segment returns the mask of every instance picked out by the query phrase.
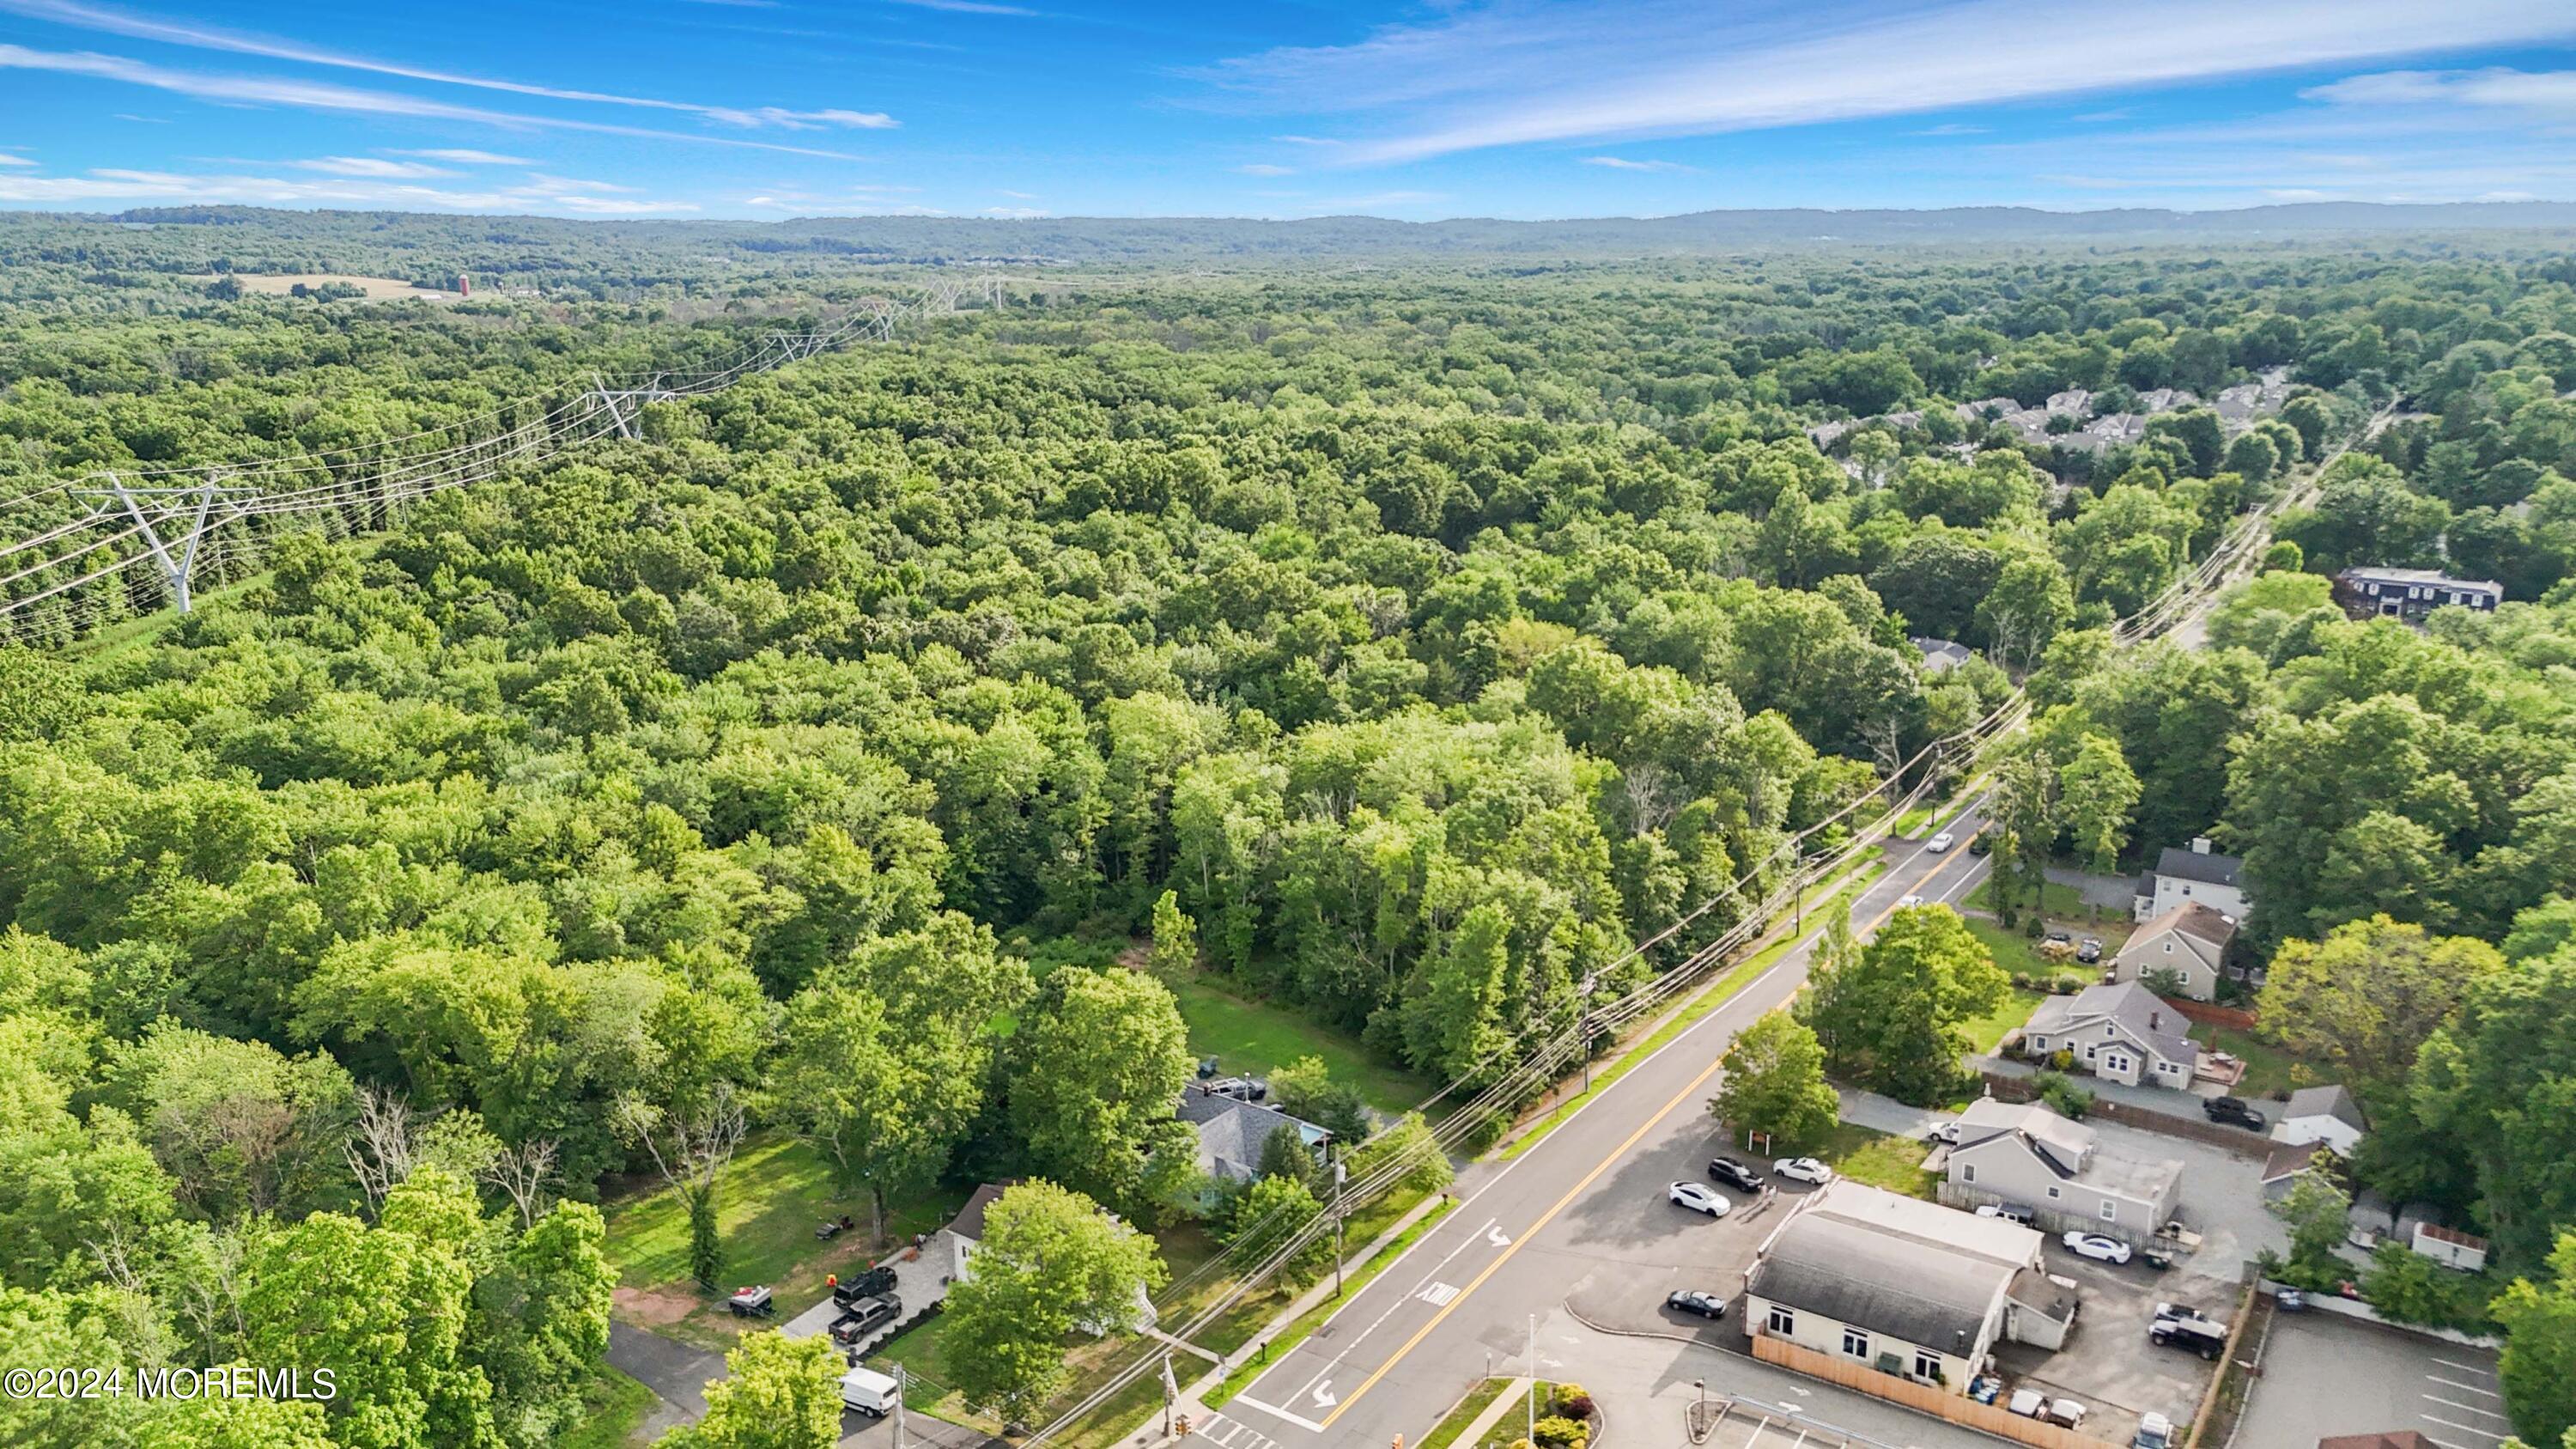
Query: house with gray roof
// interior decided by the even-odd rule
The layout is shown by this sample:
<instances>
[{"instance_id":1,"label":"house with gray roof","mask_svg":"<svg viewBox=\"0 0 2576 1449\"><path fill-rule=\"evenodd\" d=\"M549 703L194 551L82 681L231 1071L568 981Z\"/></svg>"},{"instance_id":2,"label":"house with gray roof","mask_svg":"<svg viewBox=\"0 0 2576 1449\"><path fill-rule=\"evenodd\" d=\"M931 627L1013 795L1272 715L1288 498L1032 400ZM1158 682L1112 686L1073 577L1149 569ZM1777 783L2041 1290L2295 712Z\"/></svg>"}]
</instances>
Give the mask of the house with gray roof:
<instances>
[{"instance_id":1,"label":"house with gray roof","mask_svg":"<svg viewBox=\"0 0 2576 1449\"><path fill-rule=\"evenodd\" d=\"M1185 1091L1176 1115L1196 1129L1198 1137L1198 1166L1211 1176L1246 1183L1257 1177L1263 1151L1272 1136L1282 1127L1294 1127L1310 1152L1320 1154L1333 1134L1325 1129L1273 1108L1208 1091L1196 1083Z\"/></svg>"},{"instance_id":2,"label":"house with gray roof","mask_svg":"<svg viewBox=\"0 0 2576 1449\"><path fill-rule=\"evenodd\" d=\"M2187 849L2168 846L2160 852L2155 867L2141 875L2133 902L2133 918L2140 924L2149 923L2187 901L2205 905L2240 923L2247 919L2253 899L2245 881L2243 859L2215 852L2207 837L2194 837Z\"/></svg>"},{"instance_id":3,"label":"house with gray roof","mask_svg":"<svg viewBox=\"0 0 2576 1449\"><path fill-rule=\"evenodd\" d=\"M2027 1056L2043 1059L2063 1050L2070 1055L2073 1068L2130 1086L2151 1085L2187 1091L2197 1066L2199 1046L2186 1036L2188 1021L2137 981L2123 981L2089 987L2071 996L2054 996L2041 1004L2022 1028L2022 1049Z\"/></svg>"},{"instance_id":4,"label":"house with gray roof","mask_svg":"<svg viewBox=\"0 0 2576 1449\"><path fill-rule=\"evenodd\" d=\"M1982 1218L1843 1178L1803 1197L1762 1244L1746 1279L1745 1330L1750 1337L1779 1340L1909 1380L1964 1394L1978 1366L1997 1343L2013 1340L2051 1349L2061 1346L2077 1312L2074 1285L2045 1273L2040 1233L1999 1218Z\"/></svg>"},{"instance_id":5,"label":"house with gray roof","mask_svg":"<svg viewBox=\"0 0 2576 1449\"><path fill-rule=\"evenodd\" d=\"M2490 613L2504 601L2502 586L2495 581L2457 579L2437 570L2409 568L2351 567L2335 575L2334 596L2352 618L2388 617L2418 625L2437 608L2454 606Z\"/></svg>"},{"instance_id":6,"label":"house with gray roof","mask_svg":"<svg viewBox=\"0 0 2576 1449\"><path fill-rule=\"evenodd\" d=\"M2140 1160L2101 1150L2096 1132L2040 1103L2009 1103L1987 1097L1971 1104L1958 1120L1956 1139L1943 1156L1940 1200L1958 1209L2008 1203L2032 1209L2038 1223L2053 1231L2100 1233L2143 1244L2176 1215L2183 1162L2174 1159Z\"/></svg>"},{"instance_id":7,"label":"house with gray roof","mask_svg":"<svg viewBox=\"0 0 2576 1449\"><path fill-rule=\"evenodd\" d=\"M2204 1002L2214 999L2228 948L2237 932L2237 921L2216 909L2197 901L2185 901L2162 914L2136 932L2112 959L2110 975L2117 981L2142 981L2150 972L2174 972L2181 982L2179 995Z\"/></svg>"},{"instance_id":8,"label":"house with gray roof","mask_svg":"<svg viewBox=\"0 0 2576 1449\"><path fill-rule=\"evenodd\" d=\"M2325 1145L2339 1157L2349 1160L2368 1127L2358 1100L2344 1087L2337 1084L2302 1088L2291 1093L2271 1134L2275 1142L2293 1146Z\"/></svg>"},{"instance_id":9,"label":"house with gray roof","mask_svg":"<svg viewBox=\"0 0 2576 1449\"><path fill-rule=\"evenodd\" d=\"M1922 656L1925 673L1942 674L1967 663L1974 657L1974 653L1966 646L1957 642L1925 636L1916 636L1908 640Z\"/></svg>"}]
</instances>

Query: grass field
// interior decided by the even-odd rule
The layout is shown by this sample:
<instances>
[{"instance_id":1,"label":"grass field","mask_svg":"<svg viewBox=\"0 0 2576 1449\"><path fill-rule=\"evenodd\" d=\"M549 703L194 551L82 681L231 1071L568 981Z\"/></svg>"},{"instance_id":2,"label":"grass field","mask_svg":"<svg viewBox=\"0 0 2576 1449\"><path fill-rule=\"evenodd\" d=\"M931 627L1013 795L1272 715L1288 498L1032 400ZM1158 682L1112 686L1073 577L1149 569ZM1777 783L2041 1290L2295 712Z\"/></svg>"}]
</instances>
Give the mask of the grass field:
<instances>
[{"instance_id":1,"label":"grass field","mask_svg":"<svg viewBox=\"0 0 2576 1449\"><path fill-rule=\"evenodd\" d=\"M582 1392L587 1418L557 1441L558 1449L625 1449L634 1441L654 1403L653 1392L642 1383L603 1364Z\"/></svg>"},{"instance_id":2,"label":"grass field","mask_svg":"<svg viewBox=\"0 0 2576 1449\"><path fill-rule=\"evenodd\" d=\"M2233 1092L2240 1097L2281 1096L2298 1087L2312 1085L2324 1078L2306 1060L2278 1046L2259 1039L2247 1030L2208 1024L2194 1027L2190 1035L2206 1049L2228 1053L2246 1061L2246 1075Z\"/></svg>"},{"instance_id":3,"label":"grass field","mask_svg":"<svg viewBox=\"0 0 2576 1449\"><path fill-rule=\"evenodd\" d=\"M827 1244L813 1235L819 1222L846 1214L866 1223L865 1199L836 1195L826 1163L812 1148L785 1135L769 1134L749 1138L726 1170L718 1192L718 1221L727 1256L723 1280L729 1284L770 1283L782 1320L825 1296L824 1274L859 1266L876 1256L861 1233L847 1233ZM619 1274L622 1303L636 1320L702 1344L721 1347L738 1336L738 1325L690 1281L686 1215L676 1193L662 1187L606 1206L607 1251ZM945 1188L889 1207L889 1232L896 1241L940 1227L962 1206L966 1191Z\"/></svg>"},{"instance_id":4,"label":"grass field","mask_svg":"<svg viewBox=\"0 0 2576 1449\"><path fill-rule=\"evenodd\" d=\"M1845 1177L1886 1190L1926 1200L1933 1199L1937 1176L1919 1167L1929 1149L1917 1140L1880 1133L1849 1123L1838 1123L1825 1144L1808 1153L1827 1162Z\"/></svg>"},{"instance_id":5,"label":"grass field","mask_svg":"<svg viewBox=\"0 0 2576 1449\"><path fill-rule=\"evenodd\" d=\"M1316 1023L1302 1012L1237 995L1218 979L1202 976L1184 984L1176 994L1187 1029L1190 1049L1199 1057L1217 1056L1227 1074L1265 1075L1288 1062L1310 1054L1321 1058L1334 1079L1357 1086L1372 1106L1390 1113L1408 1109L1429 1095L1433 1086L1402 1070L1379 1062L1355 1039Z\"/></svg>"},{"instance_id":6,"label":"grass field","mask_svg":"<svg viewBox=\"0 0 2576 1449\"><path fill-rule=\"evenodd\" d=\"M346 274L299 274L257 275L234 273L233 278L244 291L269 295L289 295L297 284L315 288L334 283L352 285L365 289L366 300L421 299L453 302L460 299L459 294L451 291L418 288L408 281ZM216 278L209 274L189 279L211 284Z\"/></svg>"},{"instance_id":7,"label":"grass field","mask_svg":"<svg viewBox=\"0 0 2576 1449\"><path fill-rule=\"evenodd\" d=\"M1484 1410L1505 1392L1511 1381L1503 1379L1486 1379L1476 1386L1419 1442L1418 1449L1449 1449Z\"/></svg>"}]
</instances>

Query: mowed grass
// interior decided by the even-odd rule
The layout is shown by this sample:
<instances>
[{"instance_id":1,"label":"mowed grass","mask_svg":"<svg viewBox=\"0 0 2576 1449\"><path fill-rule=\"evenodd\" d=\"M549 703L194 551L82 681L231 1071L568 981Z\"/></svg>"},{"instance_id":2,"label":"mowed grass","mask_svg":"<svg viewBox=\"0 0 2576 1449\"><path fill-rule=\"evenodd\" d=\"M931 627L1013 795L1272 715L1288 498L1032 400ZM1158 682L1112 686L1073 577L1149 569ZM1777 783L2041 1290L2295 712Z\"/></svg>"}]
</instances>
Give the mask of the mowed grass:
<instances>
[{"instance_id":1,"label":"mowed grass","mask_svg":"<svg viewBox=\"0 0 2576 1449\"><path fill-rule=\"evenodd\" d=\"M1417 1449L1446 1449L1455 1444L1479 1415L1508 1389L1511 1381L1497 1378L1485 1380L1470 1391L1451 1412L1420 1441Z\"/></svg>"},{"instance_id":2,"label":"mowed grass","mask_svg":"<svg viewBox=\"0 0 2576 1449\"><path fill-rule=\"evenodd\" d=\"M1237 993L1220 979L1203 975L1183 984L1175 994L1187 1029L1189 1047L1197 1057L1216 1056L1227 1075L1267 1075L1281 1066L1310 1054L1321 1059L1333 1079L1356 1086L1374 1108L1390 1113L1405 1111L1429 1095L1434 1086L1403 1070L1376 1060L1358 1040L1318 1023L1299 1010L1256 1000Z\"/></svg>"},{"instance_id":3,"label":"mowed grass","mask_svg":"<svg viewBox=\"0 0 2576 1449\"><path fill-rule=\"evenodd\" d=\"M2289 1091L2326 1080L2307 1060L2248 1031L2227 1026L2203 1025L2194 1027L2190 1035L2205 1048L2239 1057L2246 1062L2246 1075L2233 1091L2240 1097L2285 1096Z\"/></svg>"},{"instance_id":4,"label":"mowed grass","mask_svg":"<svg viewBox=\"0 0 2576 1449\"><path fill-rule=\"evenodd\" d=\"M824 1274L863 1265L880 1255L865 1240L869 1209L863 1196L835 1193L828 1165L812 1147L782 1134L757 1134L743 1144L719 1181L717 1221L725 1251L724 1284L771 1284L781 1320L821 1299ZM719 1330L712 1335L719 1342L731 1335L716 1296L702 1293L691 1280L687 1217L676 1193L662 1186L606 1206L607 1252L623 1287L681 1294L700 1302L690 1317L696 1328ZM944 1188L889 1205L888 1231L894 1243L943 1225L962 1206L969 1189ZM861 1225L828 1243L815 1237L815 1227L846 1213ZM705 1342L710 1333L681 1334Z\"/></svg>"},{"instance_id":5,"label":"mowed grass","mask_svg":"<svg viewBox=\"0 0 2576 1449\"><path fill-rule=\"evenodd\" d=\"M2005 1035L2021 1027L2048 997L2047 993L2012 988L1998 1009L1963 1023L1972 1051L1979 1054L1993 1054Z\"/></svg>"},{"instance_id":6,"label":"mowed grass","mask_svg":"<svg viewBox=\"0 0 2576 1449\"><path fill-rule=\"evenodd\" d=\"M2059 980L2078 983L2089 983L2099 979L2100 963L2089 966L2071 961L2062 966L2049 962L2040 952L2038 942L2032 941L2018 930L2007 930L1990 919L1971 916L1963 919L1971 934L1987 947L1995 962L2009 974L2040 980ZM2105 936L2105 958L2111 954L2111 944Z\"/></svg>"},{"instance_id":7,"label":"mowed grass","mask_svg":"<svg viewBox=\"0 0 2576 1449\"><path fill-rule=\"evenodd\" d=\"M1882 1133L1850 1123L1838 1123L1822 1145L1811 1148L1807 1154L1823 1159L1844 1177L1896 1193L1927 1200L1933 1200L1937 1176L1920 1168L1930 1149L1921 1141Z\"/></svg>"}]
</instances>

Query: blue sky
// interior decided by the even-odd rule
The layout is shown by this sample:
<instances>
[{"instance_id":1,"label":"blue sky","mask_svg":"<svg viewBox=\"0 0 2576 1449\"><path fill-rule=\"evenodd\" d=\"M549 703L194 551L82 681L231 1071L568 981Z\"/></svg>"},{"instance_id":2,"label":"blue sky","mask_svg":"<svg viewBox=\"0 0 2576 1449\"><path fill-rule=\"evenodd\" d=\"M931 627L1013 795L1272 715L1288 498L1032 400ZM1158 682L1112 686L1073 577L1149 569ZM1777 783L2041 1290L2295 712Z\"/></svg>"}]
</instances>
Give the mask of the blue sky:
<instances>
[{"instance_id":1,"label":"blue sky","mask_svg":"<svg viewBox=\"0 0 2576 1449\"><path fill-rule=\"evenodd\" d=\"M1720 207L1973 205L2230 207L2299 200L2576 199L2576 5L2563 0L1818 0L1381 4L1320 0L1177 4L1106 0L461 0L440 7L292 0L252 7L174 0L141 8L90 0L0 0L0 205L95 210L199 202L624 216L745 217L933 212L949 215L1551 216L1664 214Z\"/></svg>"}]
</instances>

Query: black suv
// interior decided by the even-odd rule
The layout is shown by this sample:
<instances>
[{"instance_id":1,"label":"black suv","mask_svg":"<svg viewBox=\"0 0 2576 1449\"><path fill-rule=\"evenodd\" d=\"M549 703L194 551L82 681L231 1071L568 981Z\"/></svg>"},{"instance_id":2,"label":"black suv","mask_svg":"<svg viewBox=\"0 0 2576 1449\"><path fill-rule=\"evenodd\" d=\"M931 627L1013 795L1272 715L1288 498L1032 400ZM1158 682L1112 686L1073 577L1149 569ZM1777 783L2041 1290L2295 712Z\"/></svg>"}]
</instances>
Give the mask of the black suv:
<instances>
[{"instance_id":1,"label":"black suv","mask_svg":"<svg viewBox=\"0 0 2576 1449\"><path fill-rule=\"evenodd\" d=\"M1743 1163L1728 1157L1716 1157L1709 1162L1708 1175L1711 1180L1748 1192L1760 1192L1765 1184L1760 1174Z\"/></svg>"},{"instance_id":2,"label":"black suv","mask_svg":"<svg viewBox=\"0 0 2576 1449\"><path fill-rule=\"evenodd\" d=\"M2267 1123L2265 1116L2240 1099L2229 1095L2210 1099L2204 1103L2204 1114L2211 1122L2236 1125L2257 1132L2265 1130Z\"/></svg>"}]
</instances>

